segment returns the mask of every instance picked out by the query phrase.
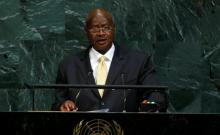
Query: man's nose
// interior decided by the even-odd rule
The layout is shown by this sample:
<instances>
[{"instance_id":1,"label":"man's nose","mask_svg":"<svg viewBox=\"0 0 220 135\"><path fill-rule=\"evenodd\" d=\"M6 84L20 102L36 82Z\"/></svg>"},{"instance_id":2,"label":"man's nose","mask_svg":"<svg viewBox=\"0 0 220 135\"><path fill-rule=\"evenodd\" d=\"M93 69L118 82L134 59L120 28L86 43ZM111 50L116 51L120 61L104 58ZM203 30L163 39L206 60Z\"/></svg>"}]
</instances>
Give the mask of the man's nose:
<instances>
[{"instance_id":1,"label":"man's nose","mask_svg":"<svg viewBox=\"0 0 220 135\"><path fill-rule=\"evenodd\" d=\"M99 28L99 29L97 33L98 35L102 35L106 33L105 32L103 28Z\"/></svg>"}]
</instances>

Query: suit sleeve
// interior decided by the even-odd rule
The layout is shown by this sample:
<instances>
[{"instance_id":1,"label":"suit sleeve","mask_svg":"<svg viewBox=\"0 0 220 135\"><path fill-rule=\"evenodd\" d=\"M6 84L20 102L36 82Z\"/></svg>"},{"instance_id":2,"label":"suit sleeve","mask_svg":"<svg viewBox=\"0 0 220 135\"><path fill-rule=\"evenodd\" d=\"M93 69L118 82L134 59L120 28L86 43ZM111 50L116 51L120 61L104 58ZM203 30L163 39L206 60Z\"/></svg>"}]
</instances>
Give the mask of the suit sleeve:
<instances>
[{"instance_id":1,"label":"suit sleeve","mask_svg":"<svg viewBox=\"0 0 220 135\"><path fill-rule=\"evenodd\" d=\"M54 101L52 105L52 110L57 111L58 111L60 106L64 101L68 99L68 90L66 89L55 89L54 97ZM56 80L56 84L67 84L66 76L62 64L60 64L58 70Z\"/></svg>"}]
</instances>

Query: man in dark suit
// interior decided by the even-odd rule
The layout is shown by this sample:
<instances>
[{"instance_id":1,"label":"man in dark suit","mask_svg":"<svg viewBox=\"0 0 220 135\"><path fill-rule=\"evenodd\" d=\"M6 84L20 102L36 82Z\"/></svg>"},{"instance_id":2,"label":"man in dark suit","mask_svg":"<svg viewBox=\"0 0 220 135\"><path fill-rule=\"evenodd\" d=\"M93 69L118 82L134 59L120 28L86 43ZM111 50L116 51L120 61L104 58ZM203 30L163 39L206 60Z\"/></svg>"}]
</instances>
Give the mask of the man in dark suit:
<instances>
[{"instance_id":1,"label":"man in dark suit","mask_svg":"<svg viewBox=\"0 0 220 135\"><path fill-rule=\"evenodd\" d=\"M155 70L150 57L146 56L144 53L130 50L118 45L114 42L115 26L112 15L104 9L95 9L89 13L86 22L85 30L88 38L91 45L88 49L84 51L64 59L59 66L56 84L79 84L124 85L141 85L156 84ZM107 109L111 112L120 112L124 111L131 112L136 112L141 110L140 104L145 105L150 101L165 104L165 95L157 91L150 92L146 90L140 90L132 89L128 90L102 89L79 90L67 89L59 89L56 93L56 101L53 105L53 110L68 111L78 110L79 111L90 111L103 109ZM100 60L102 56L103 58L105 72L100 70ZM101 72L102 73L101 77L103 81L99 81ZM166 105L162 108L165 109Z\"/></svg>"}]
</instances>

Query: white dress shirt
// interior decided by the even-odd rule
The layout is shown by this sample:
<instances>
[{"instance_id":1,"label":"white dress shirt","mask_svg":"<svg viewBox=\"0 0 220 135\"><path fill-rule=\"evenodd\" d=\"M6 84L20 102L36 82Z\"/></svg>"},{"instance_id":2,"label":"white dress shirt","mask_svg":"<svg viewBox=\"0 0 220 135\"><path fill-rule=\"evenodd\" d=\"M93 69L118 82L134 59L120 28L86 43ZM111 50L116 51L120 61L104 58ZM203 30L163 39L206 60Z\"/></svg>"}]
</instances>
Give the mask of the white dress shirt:
<instances>
[{"instance_id":1,"label":"white dress shirt","mask_svg":"<svg viewBox=\"0 0 220 135\"><path fill-rule=\"evenodd\" d=\"M93 71L93 75L95 79L96 82L97 74L97 68L99 63L99 59L102 55L103 56L102 54L97 51L92 47L90 50L89 54L91 66ZM115 47L113 43L111 47L104 55L105 57L106 57L105 62L107 66L107 72L108 74L109 70L113 57L115 49Z\"/></svg>"}]
</instances>

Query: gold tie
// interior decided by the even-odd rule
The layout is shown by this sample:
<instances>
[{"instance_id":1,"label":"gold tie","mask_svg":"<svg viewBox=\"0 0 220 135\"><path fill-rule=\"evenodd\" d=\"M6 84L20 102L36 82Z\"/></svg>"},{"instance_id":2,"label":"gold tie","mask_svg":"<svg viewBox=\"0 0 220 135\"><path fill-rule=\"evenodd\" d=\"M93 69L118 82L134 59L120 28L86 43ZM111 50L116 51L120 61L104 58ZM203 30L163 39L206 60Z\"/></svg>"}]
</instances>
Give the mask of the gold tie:
<instances>
[{"instance_id":1,"label":"gold tie","mask_svg":"<svg viewBox=\"0 0 220 135\"><path fill-rule=\"evenodd\" d=\"M105 85L106 80L107 76L107 67L105 63L105 56L102 56L99 58L99 62L97 70L97 77L96 84L99 85ZM104 91L104 89L98 89L100 95L102 98Z\"/></svg>"}]
</instances>

